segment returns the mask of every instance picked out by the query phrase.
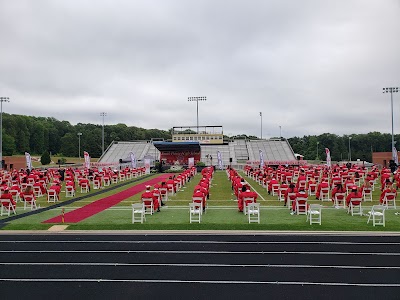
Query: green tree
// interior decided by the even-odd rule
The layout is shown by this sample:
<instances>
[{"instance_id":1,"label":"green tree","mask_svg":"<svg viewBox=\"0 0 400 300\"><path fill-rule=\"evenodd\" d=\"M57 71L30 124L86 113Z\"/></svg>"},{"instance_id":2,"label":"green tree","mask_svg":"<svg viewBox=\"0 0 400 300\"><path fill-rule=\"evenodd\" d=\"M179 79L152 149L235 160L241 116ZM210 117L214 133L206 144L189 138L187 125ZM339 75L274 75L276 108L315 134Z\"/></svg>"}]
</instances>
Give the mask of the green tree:
<instances>
[{"instance_id":1,"label":"green tree","mask_svg":"<svg viewBox=\"0 0 400 300\"><path fill-rule=\"evenodd\" d=\"M41 159L41 163L42 165L46 165L50 164L51 160L49 152L47 150L42 154Z\"/></svg>"},{"instance_id":2,"label":"green tree","mask_svg":"<svg viewBox=\"0 0 400 300\"><path fill-rule=\"evenodd\" d=\"M11 156L16 152L15 141L15 139L10 135L3 133L3 144L2 144L4 155Z\"/></svg>"},{"instance_id":3,"label":"green tree","mask_svg":"<svg viewBox=\"0 0 400 300\"><path fill-rule=\"evenodd\" d=\"M77 156L78 148L78 136L72 133L66 133L61 139L61 146L59 154L63 154L65 156L69 157L73 156Z\"/></svg>"}]
</instances>

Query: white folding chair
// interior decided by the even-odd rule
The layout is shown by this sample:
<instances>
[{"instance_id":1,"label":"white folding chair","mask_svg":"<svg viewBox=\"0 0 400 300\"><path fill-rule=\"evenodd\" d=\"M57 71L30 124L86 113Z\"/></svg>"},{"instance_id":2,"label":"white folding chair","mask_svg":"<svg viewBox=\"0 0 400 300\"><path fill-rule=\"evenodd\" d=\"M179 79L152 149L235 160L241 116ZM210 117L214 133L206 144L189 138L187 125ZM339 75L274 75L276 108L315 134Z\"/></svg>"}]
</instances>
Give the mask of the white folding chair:
<instances>
[{"instance_id":1,"label":"white folding chair","mask_svg":"<svg viewBox=\"0 0 400 300\"><path fill-rule=\"evenodd\" d=\"M386 193L383 200L383 205L384 205L386 209L392 208L396 209L396 202L395 204L396 198L396 193Z\"/></svg>"},{"instance_id":2,"label":"white folding chair","mask_svg":"<svg viewBox=\"0 0 400 300\"><path fill-rule=\"evenodd\" d=\"M120 173L119 175L119 179L121 183L122 182L126 180L126 177L124 173Z\"/></svg>"},{"instance_id":3,"label":"white folding chair","mask_svg":"<svg viewBox=\"0 0 400 300\"><path fill-rule=\"evenodd\" d=\"M247 212L248 218L249 223L260 223L260 204L258 203L253 202L248 204Z\"/></svg>"},{"instance_id":4,"label":"white folding chair","mask_svg":"<svg viewBox=\"0 0 400 300\"><path fill-rule=\"evenodd\" d=\"M299 215L306 215L307 213L307 198L302 198L298 197L296 200L296 214Z\"/></svg>"},{"instance_id":5,"label":"white folding chair","mask_svg":"<svg viewBox=\"0 0 400 300\"><path fill-rule=\"evenodd\" d=\"M372 188L364 188L363 191L363 197L364 201L372 201Z\"/></svg>"},{"instance_id":6,"label":"white folding chair","mask_svg":"<svg viewBox=\"0 0 400 300\"><path fill-rule=\"evenodd\" d=\"M66 191L66 198L69 197L74 197L75 195L75 191L73 187L74 186L67 186L65 187Z\"/></svg>"},{"instance_id":7,"label":"white folding chair","mask_svg":"<svg viewBox=\"0 0 400 300\"><path fill-rule=\"evenodd\" d=\"M297 200L296 199L296 193L288 193L287 202L287 206L289 210L291 210L293 205L293 201Z\"/></svg>"},{"instance_id":8,"label":"white folding chair","mask_svg":"<svg viewBox=\"0 0 400 300\"><path fill-rule=\"evenodd\" d=\"M279 184L272 184L271 188L272 192L272 196L278 195L279 191L279 186L280 188Z\"/></svg>"},{"instance_id":9,"label":"white folding chair","mask_svg":"<svg viewBox=\"0 0 400 300\"><path fill-rule=\"evenodd\" d=\"M135 203L137 204L132 204L132 222L133 224L137 222L143 223L146 220L145 215L145 208L144 203Z\"/></svg>"},{"instance_id":10,"label":"white folding chair","mask_svg":"<svg viewBox=\"0 0 400 300\"><path fill-rule=\"evenodd\" d=\"M298 188L299 190L302 189L306 190L307 182L304 180L300 180L298 183Z\"/></svg>"},{"instance_id":11,"label":"white folding chair","mask_svg":"<svg viewBox=\"0 0 400 300\"><path fill-rule=\"evenodd\" d=\"M310 225L315 223L321 225L322 213L322 206L318 204L310 204L310 205L307 211L307 220L305 220L310 222Z\"/></svg>"},{"instance_id":12,"label":"white folding chair","mask_svg":"<svg viewBox=\"0 0 400 300\"><path fill-rule=\"evenodd\" d=\"M82 183L81 186L81 193L88 193L89 191L89 185L86 183Z\"/></svg>"},{"instance_id":13,"label":"white folding chair","mask_svg":"<svg viewBox=\"0 0 400 300\"><path fill-rule=\"evenodd\" d=\"M201 203L203 209L203 207L203 198L201 197L192 197L192 202L195 203ZM204 212L206 212L206 209L204 209ZM203 210L202 211L201 213L203 213Z\"/></svg>"},{"instance_id":14,"label":"white folding chair","mask_svg":"<svg viewBox=\"0 0 400 300\"><path fill-rule=\"evenodd\" d=\"M320 200L323 201L328 201L330 200L329 193L329 188L321 188L320 193Z\"/></svg>"},{"instance_id":15,"label":"white folding chair","mask_svg":"<svg viewBox=\"0 0 400 300\"><path fill-rule=\"evenodd\" d=\"M58 201L58 197L56 191L51 189L49 190L48 191L47 198L47 202L50 203L50 202L54 202L54 203Z\"/></svg>"},{"instance_id":16,"label":"white folding chair","mask_svg":"<svg viewBox=\"0 0 400 300\"><path fill-rule=\"evenodd\" d=\"M16 213L15 209L10 199L1 199L0 202L1 207L1 211L0 215L3 216L3 213L7 213L8 216L10 216L11 210L15 215Z\"/></svg>"},{"instance_id":17,"label":"white folding chair","mask_svg":"<svg viewBox=\"0 0 400 300\"><path fill-rule=\"evenodd\" d=\"M171 194L171 196L175 194L174 189L174 184L167 184L167 190L169 194L170 196Z\"/></svg>"},{"instance_id":18,"label":"white folding chair","mask_svg":"<svg viewBox=\"0 0 400 300\"><path fill-rule=\"evenodd\" d=\"M93 182L93 189L100 189L101 183L99 179L94 179Z\"/></svg>"},{"instance_id":19,"label":"white folding chair","mask_svg":"<svg viewBox=\"0 0 400 300\"><path fill-rule=\"evenodd\" d=\"M344 193L336 193L334 197L334 204L335 208L341 208L339 207L345 208L346 206L346 194Z\"/></svg>"},{"instance_id":20,"label":"white folding chair","mask_svg":"<svg viewBox=\"0 0 400 300\"><path fill-rule=\"evenodd\" d=\"M279 192L278 198L280 202L283 202L285 199L285 195L287 188L281 188L280 187Z\"/></svg>"},{"instance_id":21,"label":"white folding chair","mask_svg":"<svg viewBox=\"0 0 400 300\"><path fill-rule=\"evenodd\" d=\"M154 208L153 199L151 198L142 198L142 203L144 204L145 210L145 214L148 214L153 215L154 213Z\"/></svg>"},{"instance_id":22,"label":"white folding chair","mask_svg":"<svg viewBox=\"0 0 400 300\"><path fill-rule=\"evenodd\" d=\"M254 197L244 197L243 200L243 211L246 216L247 214L247 209L248 205L255 202L255 201Z\"/></svg>"},{"instance_id":23,"label":"white folding chair","mask_svg":"<svg viewBox=\"0 0 400 300\"><path fill-rule=\"evenodd\" d=\"M167 201L168 201L168 189L165 187L160 187L159 190L161 198L164 203Z\"/></svg>"},{"instance_id":24,"label":"white folding chair","mask_svg":"<svg viewBox=\"0 0 400 300\"><path fill-rule=\"evenodd\" d=\"M18 190L10 190L9 192L12 196L15 202L18 203L20 201L21 201L20 195L18 194L20 194Z\"/></svg>"},{"instance_id":25,"label":"white folding chair","mask_svg":"<svg viewBox=\"0 0 400 300\"><path fill-rule=\"evenodd\" d=\"M33 186L33 192L36 198L44 196L43 195L41 189L41 187L39 186Z\"/></svg>"},{"instance_id":26,"label":"white folding chair","mask_svg":"<svg viewBox=\"0 0 400 300\"><path fill-rule=\"evenodd\" d=\"M369 181L373 192L374 190L375 192L375 182L377 181L373 180L371 180Z\"/></svg>"},{"instance_id":27,"label":"white folding chair","mask_svg":"<svg viewBox=\"0 0 400 300\"><path fill-rule=\"evenodd\" d=\"M362 205L361 207L362 198L352 198L348 207L348 213L351 213L352 216L357 215L363 216L362 215ZM355 204L354 202L358 202L360 204Z\"/></svg>"},{"instance_id":28,"label":"white folding chair","mask_svg":"<svg viewBox=\"0 0 400 300\"><path fill-rule=\"evenodd\" d=\"M315 196L317 188L317 184L313 183L310 183L308 187L308 195L311 196Z\"/></svg>"},{"instance_id":29,"label":"white folding chair","mask_svg":"<svg viewBox=\"0 0 400 300\"><path fill-rule=\"evenodd\" d=\"M21 191L24 192L28 185L27 183L21 183Z\"/></svg>"},{"instance_id":30,"label":"white folding chair","mask_svg":"<svg viewBox=\"0 0 400 300\"><path fill-rule=\"evenodd\" d=\"M193 203L189 203L190 222L191 223L196 222L200 223L201 222L202 210L202 203L197 203L191 202Z\"/></svg>"},{"instance_id":31,"label":"white folding chair","mask_svg":"<svg viewBox=\"0 0 400 300\"><path fill-rule=\"evenodd\" d=\"M31 210L36 209L37 209L36 202L34 195L24 195L24 209L25 211L28 206L29 206Z\"/></svg>"},{"instance_id":32,"label":"white folding chair","mask_svg":"<svg viewBox=\"0 0 400 300\"><path fill-rule=\"evenodd\" d=\"M111 181L109 177L103 177L103 185L106 186L110 186L110 183Z\"/></svg>"},{"instance_id":33,"label":"white folding chair","mask_svg":"<svg viewBox=\"0 0 400 300\"><path fill-rule=\"evenodd\" d=\"M368 212L369 217L368 218L367 224L369 224L370 220L372 219L373 226L380 225L384 226L385 228L385 213L386 207L383 205L373 205L371 211Z\"/></svg>"}]
</instances>

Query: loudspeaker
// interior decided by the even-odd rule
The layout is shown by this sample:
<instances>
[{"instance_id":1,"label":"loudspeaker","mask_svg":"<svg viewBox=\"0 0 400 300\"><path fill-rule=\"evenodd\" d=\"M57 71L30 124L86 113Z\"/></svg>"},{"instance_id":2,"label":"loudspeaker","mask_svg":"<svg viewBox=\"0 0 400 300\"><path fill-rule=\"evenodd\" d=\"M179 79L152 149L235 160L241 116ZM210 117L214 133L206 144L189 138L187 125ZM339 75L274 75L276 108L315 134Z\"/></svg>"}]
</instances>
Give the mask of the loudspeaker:
<instances>
[{"instance_id":1,"label":"loudspeaker","mask_svg":"<svg viewBox=\"0 0 400 300\"><path fill-rule=\"evenodd\" d=\"M229 159L230 163L232 163L233 159L231 158Z\"/></svg>"}]
</instances>

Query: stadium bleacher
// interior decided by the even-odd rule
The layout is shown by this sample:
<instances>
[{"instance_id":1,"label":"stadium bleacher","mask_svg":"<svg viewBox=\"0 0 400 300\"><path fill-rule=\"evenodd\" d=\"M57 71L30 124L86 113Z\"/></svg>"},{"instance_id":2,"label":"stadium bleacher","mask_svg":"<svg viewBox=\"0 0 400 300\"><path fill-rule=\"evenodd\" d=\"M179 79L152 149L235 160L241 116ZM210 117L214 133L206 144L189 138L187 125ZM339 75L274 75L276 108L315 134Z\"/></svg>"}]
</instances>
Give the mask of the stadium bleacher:
<instances>
[{"instance_id":1,"label":"stadium bleacher","mask_svg":"<svg viewBox=\"0 0 400 300\"><path fill-rule=\"evenodd\" d=\"M244 163L247 161L260 161L259 149L263 151L265 161L295 161L296 159L293 151L288 141L284 139L256 140L242 140L235 140L225 144L218 145L212 144L204 144L200 145L201 149L201 161L208 165L217 165L217 152L220 151L222 157L223 165L226 166L231 164ZM129 159L130 152L134 153L138 161L142 161L145 157L158 158L160 154L151 141L145 141L123 142L118 141L111 144L99 161L103 163L117 162L121 159Z\"/></svg>"},{"instance_id":2,"label":"stadium bleacher","mask_svg":"<svg viewBox=\"0 0 400 300\"><path fill-rule=\"evenodd\" d=\"M159 152L154 146L151 142L147 141L123 142L118 141L114 141L108 148L104 155L100 158L99 162L104 163L117 162L121 159L125 160L130 159L130 152L133 152L135 155L137 160L143 160L144 157L159 157Z\"/></svg>"}]
</instances>

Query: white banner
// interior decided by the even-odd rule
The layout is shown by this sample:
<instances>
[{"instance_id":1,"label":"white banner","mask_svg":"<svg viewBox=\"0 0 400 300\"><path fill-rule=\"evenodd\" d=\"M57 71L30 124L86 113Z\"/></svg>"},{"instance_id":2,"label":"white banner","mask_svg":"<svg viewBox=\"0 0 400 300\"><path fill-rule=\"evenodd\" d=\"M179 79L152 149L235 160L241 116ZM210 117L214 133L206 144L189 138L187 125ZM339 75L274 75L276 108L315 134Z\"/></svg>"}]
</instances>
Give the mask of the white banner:
<instances>
[{"instance_id":1,"label":"white banner","mask_svg":"<svg viewBox=\"0 0 400 300\"><path fill-rule=\"evenodd\" d=\"M132 168L136 168L137 166L135 154L132 152L130 152L131 164Z\"/></svg>"},{"instance_id":2,"label":"white banner","mask_svg":"<svg viewBox=\"0 0 400 300\"><path fill-rule=\"evenodd\" d=\"M330 150L327 148L325 148L326 156L327 165L330 169L331 165L331 159Z\"/></svg>"},{"instance_id":3,"label":"white banner","mask_svg":"<svg viewBox=\"0 0 400 300\"><path fill-rule=\"evenodd\" d=\"M217 152L218 166L221 171L223 169L222 156L220 151Z\"/></svg>"},{"instance_id":4,"label":"white banner","mask_svg":"<svg viewBox=\"0 0 400 300\"><path fill-rule=\"evenodd\" d=\"M190 168L194 166L194 157L190 157L189 159L188 157L188 167Z\"/></svg>"},{"instance_id":5,"label":"white banner","mask_svg":"<svg viewBox=\"0 0 400 300\"><path fill-rule=\"evenodd\" d=\"M398 164L398 153L396 147L393 147L392 152L393 159L396 164L397 166Z\"/></svg>"},{"instance_id":6,"label":"white banner","mask_svg":"<svg viewBox=\"0 0 400 300\"><path fill-rule=\"evenodd\" d=\"M144 159L145 170L145 174L150 174L150 166L151 160L149 158L145 158L147 159Z\"/></svg>"},{"instance_id":7,"label":"white banner","mask_svg":"<svg viewBox=\"0 0 400 300\"><path fill-rule=\"evenodd\" d=\"M264 159L263 152L260 148L259 150L260 160L260 168L263 168L264 164Z\"/></svg>"},{"instance_id":8,"label":"white banner","mask_svg":"<svg viewBox=\"0 0 400 300\"><path fill-rule=\"evenodd\" d=\"M84 152L85 168L88 169L90 169L90 157L88 152L84 151Z\"/></svg>"},{"instance_id":9,"label":"white banner","mask_svg":"<svg viewBox=\"0 0 400 300\"><path fill-rule=\"evenodd\" d=\"M32 164L31 157L29 153L25 152L26 164L27 168L30 170L32 170Z\"/></svg>"},{"instance_id":10,"label":"white banner","mask_svg":"<svg viewBox=\"0 0 400 300\"><path fill-rule=\"evenodd\" d=\"M268 166L269 165L307 165L309 161L305 160L295 160L281 161L277 161L267 160L263 162L265 163L264 164ZM252 161L248 160L246 163L249 165L256 166L260 165L260 161Z\"/></svg>"}]
</instances>

